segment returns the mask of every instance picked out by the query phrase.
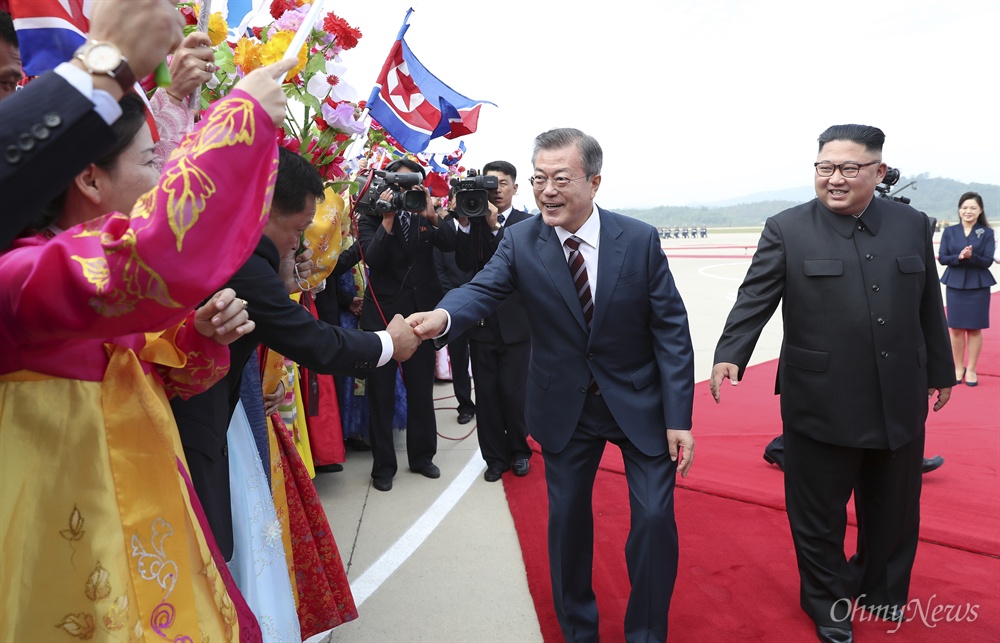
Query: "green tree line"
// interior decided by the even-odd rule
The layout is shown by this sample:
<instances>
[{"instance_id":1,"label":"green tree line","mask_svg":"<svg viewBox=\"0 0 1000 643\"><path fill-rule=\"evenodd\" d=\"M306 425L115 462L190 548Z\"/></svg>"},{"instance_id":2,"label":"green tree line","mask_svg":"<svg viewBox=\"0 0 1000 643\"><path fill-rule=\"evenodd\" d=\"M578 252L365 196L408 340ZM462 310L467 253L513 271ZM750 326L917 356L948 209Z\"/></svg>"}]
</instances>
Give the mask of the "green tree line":
<instances>
[{"instance_id":1,"label":"green tree line","mask_svg":"<svg viewBox=\"0 0 1000 643\"><path fill-rule=\"evenodd\" d=\"M945 178L931 178L925 173L910 177L902 177L893 188L892 195L909 198L911 206L943 222L957 223L957 212L958 200L963 193L971 191L979 193L983 198L987 218L992 226L997 227L1000 222L1000 185L976 183L967 183ZM797 202L769 200L720 207L662 206L646 209L624 209L620 212L657 226L706 226L710 228L729 227L762 226L766 218L788 208L795 206ZM905 189L899 189L914 183Z\"/></svg>"}]
</instances>

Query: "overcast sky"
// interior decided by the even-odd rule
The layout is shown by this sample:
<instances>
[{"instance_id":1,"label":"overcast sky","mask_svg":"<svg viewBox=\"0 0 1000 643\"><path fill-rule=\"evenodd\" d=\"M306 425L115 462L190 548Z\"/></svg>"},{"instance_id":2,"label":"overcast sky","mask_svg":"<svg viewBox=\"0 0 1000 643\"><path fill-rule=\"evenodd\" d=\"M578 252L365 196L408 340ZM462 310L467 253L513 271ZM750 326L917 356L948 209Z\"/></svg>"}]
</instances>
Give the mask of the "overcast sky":
<instances>
[{"instance_id":1,"label":"overcast sky","mask_svg":"<svg viewBox=\"0 0 1000 643\"><path fill-rule=\"evenodd\" d=\"M856 122L880 126L887 136L883 159L906 175L924 173L969 182L1000 183L1000 4L997 0L897 1L891 0L839 1L511 0L496 2L441 0L326 0L326 5L364 33L358 47L341 55L349 70L344 77L366 99L409 7L415 8L405 41L428 69L463 95L496 103L482 108L478 132L466 137L465 167L480 167L489 160L506 159L518 168L520 190L515 202L534 208L528 181L533 137L552 127L576 127L596 137L604 149L603 181L596 201L605 207L617 208L713 202L754 193L812 184L817 135L830 124ZM452 152L458 142L440 139L428 151Z\"/></svg>"}]
</instances>

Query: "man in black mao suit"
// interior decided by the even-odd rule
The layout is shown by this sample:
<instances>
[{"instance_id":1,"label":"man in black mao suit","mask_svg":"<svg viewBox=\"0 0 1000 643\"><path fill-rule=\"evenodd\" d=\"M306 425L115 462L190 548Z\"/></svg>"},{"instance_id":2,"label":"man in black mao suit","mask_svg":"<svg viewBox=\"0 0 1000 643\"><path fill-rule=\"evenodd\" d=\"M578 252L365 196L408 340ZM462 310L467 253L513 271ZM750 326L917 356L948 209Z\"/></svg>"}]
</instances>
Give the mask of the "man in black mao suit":
<instances>
[{"instance_id":1,"label":"man in black mao suit","mask_svg":"<svg viewBox=\"0 0 1000 643\"><path fill-rule=\"evenodd\" d=\"M815 180L817 199L770 217L717 347L710 386L717 402L722 379L728 377L734 385L745 370L762 328L781 302L784 332L777 379L783 425L786 505L800 573L800 605L815 622L820 641L852 641L853 606L860 604L882 618L901 620L917 545L923 445L929 394L937 389L936 412L948 402L954 374L932 244L933 229L925 215L893 200L873 198L888 166L880 161L884 135L877 127L839 124L820 135ZM854 492L859 531L857 553L848 561L843 554L847 501Z\"/></svg>"},{"instance_id":2,"label":"man in black mao suit","mask_svg":"<svg viewBox=\"0 0 1000 643\"><path fill-rule=\"evenodd\" d=\"M508 228L493 258L470 283L447 294L438 309L408 318L418 335L426 339L446 332L460 333L488 315L515 291L523 298L532 336L526 407L528 430L542 447L549 498L549 556L555 608L566 641L597 641L598 613L592 586L594 526L592 510L592 488L605 445L611 441L622 450L630 496L631 526L625 552L632 588L623 626L626 641L664 641L667 637L668 610L677 570L678 540L673 508L674 477L679 469L685 476L692 462L694 443L690 433L693 396L693 353L685 308L676 289L655 227L597 207L593 200L601 181L602 150L596 140L576 129L556 129L536 137L531 182L541 215Z\"/></svg>"},{"instance_id":3,"label":"man in black mao suit","mask_svg":"<svg viewBox=\"0 0 1000 643\"><path fill-rule=\"evenodd\" d=\"M438 218L428 194L427 207L422 213L389 210L381 217L370 214L361 215L358 226L359 243L369 274L359 325L364 330L384 330L386 320L397 314L405 316L435 306L443 294L435 266L433 249L453 250L454 246L438 228ZM432 343L424 343L403 366L402 375L406 389L407 409L406 438L408 465L411 470L430 478L440 478L440 471L432 461L437 449L437 436L433 397L435 351ZM369 376L367 389L370 405L370 436L373 458L372 475L374 488L381 491L390 491L397 468L392 429L397 361L391 360ZM413 172L424 176L424 168L410 159L401 159L391 163L385 168L387 172Z\"/></svg>"},{"instance_id":4,"label":"man in black mao suit","mask_svg":"<svg viewBox=\"0 0 1000 643\"><path fill-rule=\"evenodd\" d=\"M478 408L477 432L481 453L487 465L483 478L489 482L499 481L504 470L512 469L517 476L528 475L531 450L527 441L527 427L525 417L526 378L531 349L530 330L524 305L519 293L512 293L495 311L473 326L469 331ZM490 200L496 211L491 210L487 216L470 218L458 236L456 254L456 260L462 268L480 271L495 253L508 228L531 217L528 213L513 209L512 200L517 191L516 168L507 161L495 161L484 165L483 174L497 177L498 189L490 191Z\"/></svg>"},{"instance_id":5,"label":"man in black mao suit","mask_svg":"<svg viewBox=\"0 0 1000 643\"><path fill-rule=\"evenodd\" d=\"M323 195L323 183L317 172L303 157L279 147L279 166L270 216L254 254L225 285L247 302L249 316L256 326L252 332L230 344L230 368L226 376L210 389L187 400L176 398L171 402L195 489L222 554L228 560L232 557L233 533L227 440L228 425L239 399L244 365L259 345L263 344L307 368L320 372L363 376L391 358L406 359L416 347L417 341L401 318L393 320L387 332L375 333L347 330L321 322L289 298L285 275L278 272L293 264L302 233L315 216L316 198Z\"/></svg>"}]
</instances>

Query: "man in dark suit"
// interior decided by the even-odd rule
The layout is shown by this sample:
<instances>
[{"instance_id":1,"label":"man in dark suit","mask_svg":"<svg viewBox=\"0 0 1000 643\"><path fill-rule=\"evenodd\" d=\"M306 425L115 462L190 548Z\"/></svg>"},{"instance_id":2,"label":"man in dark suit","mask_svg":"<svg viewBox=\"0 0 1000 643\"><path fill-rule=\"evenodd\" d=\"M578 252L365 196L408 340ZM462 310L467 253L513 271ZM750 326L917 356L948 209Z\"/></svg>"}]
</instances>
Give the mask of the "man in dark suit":
<instances>
[{"instance_id":1,"label":"man in dark suit","mask_svg":"<svg viewBox=\"0 0 1000 643\"><path fill-rule=\"evenodd\" d=\"M226 285L246 302L256 330L230 344L230 369L224 378L208 390L187 400L175 399L171 401L194 486L223 556L228 560L232 557L233 539L227 437L229 423L239 398L244 365L259 345L263 344L307 368L320 372L363 376L391 359L406 360L419 343L401 317L394 319L386 331L375 333L347 330L324 323L289 298L291 271L302 234L315 215L316 199L324 194L322 181L316 170L302 156L279 147L279 164L270 216L255 252Z\"/></svg>"},{"instance_id":2,"label":"man in dark suit","mask_svg":"<svg viewBox=\"0 0 1000 643\"><path fill-rule=\"evenodd\" d=\"M476 405L472 395L472 383L469 371L469 339L467 333L449 342L447 352L451 365L452 384L457 403L458 423L462 425L467 424L476 416ZM475 271L464 269L458 266L455 251L444 251L434 247L435 263L444 294L466 283L474 276ZM452 244L457 233L457 222L452 215L454 207L454 196L456 189L452 188L447 211L438 207L438 216L444 216L439 226L440 232L452 238Z\"/></svg>"},{"instance_id":3,"label":"man in dark suit","mask_svg":"<svg viewBox=\"0 0 1000 643\"><path fill-rule=\"evenodd\" d=\"M523 300L532 335L526 406L528 430L542 446L549 500L549 556L555 608L566 641L597 641L598 616L592 581L594 527L592 508L593 483L605 446L610 441L622 450L633 518L625 552L632 588L624 624L626 641L664 641L667 637L669 605L677 570L678 540L673 508L674 479L678 470L685 476L693 459L694 442L690 433L693 398L693 353L685 310L654 227L596 206L593 201L601 182L602 151L596 140L576 129L557 129L539 135L535 141L531 182L541 215L508 228L493 258L470 283L449 293L436 310L409 317L415 331L424 339L464 331L497 308L503 300L517 291Z\"/></svg>"},{"instance_id":4,"label":"man in dark suit","mask_svg":"<svg viewBox=\"0 0 1000 643\"><path fill-rule=\"evenodd\" d=\"M852 641L853 606L860 604L882 618L902 620L918 535L921 470L928 396L936 390L935 412L947 404L954 375L932 244L933 229L925 215L893 200L873 198L887 168L880 158L885 135L875 127L839 124L820 135L815 180L817 199L770 217L717 347L710 386L717 402L724 377L736 384L746 367L763 326L781 302L784 334L777 378L783 424L786 505L800 573L800 604L814 621L820 641ZM846 505L853 491L858 519L858 551L849 561L844 556Z\"/></svg>"},{"instance_id":5,"label":"man in dark suit","mask_svg":"<svg viewBox=\"0 0 1000 643\"><path fill-rule=\"evenodd\" d=\"M40 208L62 192L74 177L113 146L116 138L109 125L123 113L117 102L134 84L128 77L142 78L148 75L183 38L183 21L174 3L167 0L108 0L93 4L89 35L92 40L109 43L105 56L116 48L125 73L105 74L88 69L83 59L75 58L31 82L20 91L7 93L6 89L14 78L10 59L17 50L14 33L0 37L0 189L4 197L4 212L0 219L0 250L4 249L29 224ZM21 78L18 57L16 78ZM6 25L12 25L7 14Z\"/></svg>"},{"instance_id":6,"label":"man in dark suit","mask_svg":"<svg viewBox=\"0 0 1000 643\"><path fill-rule=\"evenodd\" d=\"M385 320L397 314L405 316L435 306L443 294L434 262L433 247L454 250L438 226L438 217L428 194L426 209L419 213L389 210L381 216L366 214L361 216L358 226L359 245L370 273L359 323L364 330L385 329ZM437 449L437 436L433 397L435 351L432 343L424 343L402 367L407 404L406 440L409 469L430 478L440 478L440 470L432 461ZM391 360L368 377L368 395L370 403L370 435L373 458L372 477L374 487L382 492L391 490L397 464L392 432L397 361ZM386 172L412 172L424 177L424 169L417 163L406 158L389 163Z\"/></svg>"},{"instance_id":7,"label":"man in dark suit","mask_svg":"<svg viewBox=\"0 0 1000 643\"><path fill-rule=\"evenodd\" d=\"M481 453L487 465L484 480L495 483L509 468L518 476L528 475L531 450L528 444L525 414L526 378L531 349L529 325L521 296L515 292L505 299L495 311L478 322L470 330L473 375L475 379L479 412L477 430ZM530 218L528 214L513 208L512 201L517 192L516 168L507 161L495 161L484 165L483 174L497 177L499 188L490 191L491 209L485 217L470 217L458 236L456 258L460 266L478 272L493 257L508 227Z\"/></svg>"}]
</instances>

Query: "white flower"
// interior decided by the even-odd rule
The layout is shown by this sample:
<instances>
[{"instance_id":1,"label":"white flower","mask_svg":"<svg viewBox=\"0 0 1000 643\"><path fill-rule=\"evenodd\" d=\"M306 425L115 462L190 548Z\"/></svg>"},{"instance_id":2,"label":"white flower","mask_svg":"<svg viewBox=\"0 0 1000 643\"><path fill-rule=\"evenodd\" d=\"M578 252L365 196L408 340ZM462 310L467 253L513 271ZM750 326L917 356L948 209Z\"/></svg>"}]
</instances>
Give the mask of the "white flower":
<instances>
[{"instance_id":1,"label":"white flower","mask_svg":"<svg viewBox=\"0 0 1000 643\"><path fill-rule=\"evenodd\" d=\"M306 88L308 92L322 102L329 96L335 101L357 103L358 95L354 87L344 81L343 75L347 72L347 67L340 62L339 55L326 61L325 73L317 73L309 79ZM330 81L335 76L338 80L336 85L331 85Z\"/></svg>"}]
</instances>

